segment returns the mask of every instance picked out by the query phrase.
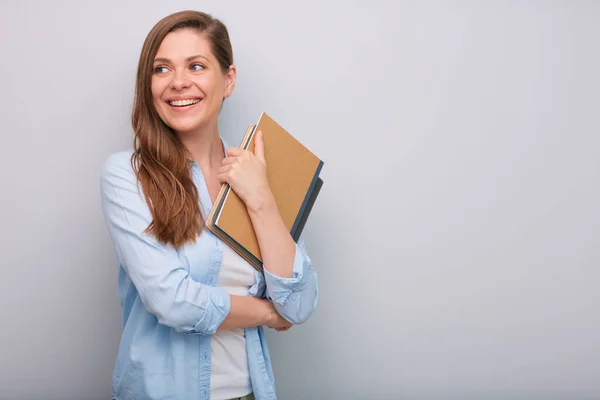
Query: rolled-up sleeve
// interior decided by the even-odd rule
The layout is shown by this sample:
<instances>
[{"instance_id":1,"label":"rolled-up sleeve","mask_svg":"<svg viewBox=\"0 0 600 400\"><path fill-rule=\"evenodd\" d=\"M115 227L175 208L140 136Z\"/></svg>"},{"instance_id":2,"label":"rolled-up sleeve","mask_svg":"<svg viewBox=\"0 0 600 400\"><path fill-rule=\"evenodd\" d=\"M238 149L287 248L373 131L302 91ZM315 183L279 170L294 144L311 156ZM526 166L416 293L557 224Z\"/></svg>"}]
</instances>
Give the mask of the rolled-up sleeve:
<instances>
[{"instance_id":1,"label":"rolled-up sleeve","mask_svg":"<svg viewBox=\"0 0 600 400\"><path fill-rule=\"evenodd\" d=\"M173 247L159 242L152 236L144 232L152 220L151 213L139 187L127 153L118 153L110 156L105 161L101 175L101 195L102 209L107 227L114 244L119 261L135 286L142 302L148 311L156 316L159 322L180 332L205 335L213 334L227 316L231 307L229 294L223 289L205 285L191 279L184 264Z\"/></svg>"},{"instance_id":2,"label":"rolled-up sleeve","mask_svg":"<svg viewBox=\"0 0 600 400\"><path fill-rule=\"evenodd\" d=\"M295 254L293 264L293 272L291 278L278 277L264 268L266 287L266 292L267 296L273 303L276 309L282 317L294 324L300 324L306 321L312 314L317 307L318 299L318 280L316 271L313 267L312 262L305 248L303 235L301 235L296 245Z\"/></svg>"}]
</instances>

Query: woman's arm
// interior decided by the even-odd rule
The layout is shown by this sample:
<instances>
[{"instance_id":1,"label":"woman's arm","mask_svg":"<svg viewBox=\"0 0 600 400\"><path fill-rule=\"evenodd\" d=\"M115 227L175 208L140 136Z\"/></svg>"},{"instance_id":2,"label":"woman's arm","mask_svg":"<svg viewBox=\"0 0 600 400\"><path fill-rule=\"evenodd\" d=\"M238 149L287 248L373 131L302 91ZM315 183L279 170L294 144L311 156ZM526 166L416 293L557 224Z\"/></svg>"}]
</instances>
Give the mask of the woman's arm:
<instances>
[{"instance_id":1,"label":"woman's arm","mask_svg":"<svg viewBox=\"0 0 600 400\"><path fill-rule=\"evenodd\" d=\"M102 171L101 180L101 193L102 209L109 232L114 243L118 258L134 284L145 307L158 318L159 322L180 332L207 335L214 333L219 327L240 328L268 324L278 326L282 323L273 313L273 307L268 301L256 299L245 296L231 296L223 289L202 284L192 279L174 249L158 242L144 231L151 221L151 214L145 201L138 192L137 181L129 162L130 158L127 153L118 153L107 158Z\"/></svg>"},{"instance_id":2,"label":"woman's arm","mask_svg":"<svg viewBox=\"0 0 600 400\"><path fill-rule=\"evenodd\" d=\"M276 203L270 191L268 191L263 202L257 208L247 207L248 211L260 248L264 266L269 272L280 277L287 278L292 278L293 274L293 264L296 248L295 244L280 214Z\"/></svg>"},{"instance_id":3,"label":"woman's arm","mask_svg":"<svg viewBox=\"0 0 600 400\"><path fill-rule=\"evenodd\" d=\"M276 205L265 203L265 208L256 210L248 209L259 244L262 256L268 297L272 300L276 310L285 318L295 324L300 324L306 321L316 308L318 301L318 284L317 275L306 252L303 234L296 245L285 225Z\"/></svg>"},{"instance_id":4,"label":"woman's arm","mask_svg":"<svg viewBox=\"0 0 600 400\"><path fill-rule=\"evenodd\" d=\"M221 182L230 184L232 188L245 203L257 238L263 262L268 297L272 300L276 310L287 320L298 325L307 320L315 309L318 301L318 292L317 275L306 252L302 235L296 244L283 220L268 184L264 154L264 146L261 134L258 131L255 141L255 154L236 148L228 149L228 157L223 160L223 165L219 170L218 178Z\"/></svg>"},{"instance_id":5,"label":"woman's arm","mask_svg":"<svg viewBox=\"0 0 600 400\"><path fill-rule=\"evenodd\" d=\"M292 325L288 321L281 317L274 307L272 303L267 300L246 296L239 296L231 295L231 306L229 314L221 324L218 330L223 330L239 328L244 328L265 325L275 329L287 328Z\"/></svg>"}]
</instances>

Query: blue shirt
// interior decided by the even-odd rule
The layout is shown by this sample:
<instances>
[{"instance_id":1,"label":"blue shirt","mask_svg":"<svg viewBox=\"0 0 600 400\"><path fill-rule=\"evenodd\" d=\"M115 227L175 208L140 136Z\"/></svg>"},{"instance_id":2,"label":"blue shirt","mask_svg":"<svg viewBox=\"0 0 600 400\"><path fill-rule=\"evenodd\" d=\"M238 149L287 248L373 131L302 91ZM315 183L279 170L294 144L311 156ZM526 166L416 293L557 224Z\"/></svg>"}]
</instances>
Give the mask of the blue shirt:
<instances>
[{"instance_id":1,"label":"blue shirt","mask_svg":"<svg viewBox=\"0 0 600 400\"><path fill-rule=\"evenodd\" d=\"M104 162L101 177L101 197L103 214L115 247L119 263L118 283L119 295L123 311L122 335L112 379L113 399L125 400L134 399L210 399L211 337L228 314L231 306L228 291L215 286L221 264L224 243L206 228L194 243L177 248L162 244L144 231L151 222L152 217L130 162L132 150L111 154ZM300 324L309 318L317 305L318 291L317 276L301 238L297 241L292 278L278 277L266 270L264 275L256 271L256 283L251 287L249 295L270 299L280 314L294 324ZM250 377L254 395L257 400L277 400L270 356L262 327L245 328ZM212 206L210 197L202 172L197 163L191 161L193 180L199 192L201 210L205 219Z\"/></svg>"}]
</instances>

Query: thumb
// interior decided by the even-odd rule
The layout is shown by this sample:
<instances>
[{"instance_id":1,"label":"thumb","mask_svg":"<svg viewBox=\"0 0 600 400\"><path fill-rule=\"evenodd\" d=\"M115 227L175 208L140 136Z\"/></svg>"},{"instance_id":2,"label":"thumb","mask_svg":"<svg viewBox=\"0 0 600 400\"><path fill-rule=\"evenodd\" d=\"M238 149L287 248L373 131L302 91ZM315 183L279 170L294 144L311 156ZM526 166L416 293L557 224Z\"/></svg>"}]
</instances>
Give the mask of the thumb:
<instances>
[{"instance_id":1,"label":"thumb","mask_svg":"<svg viewBox=\"0 0 600 400\"><path fill-rule=\"evenodd\" d=\"M266 160L264 154L264 142L263 138L262 131L258 131L256 137L254 141L254 153L257 158L264 164L266 164Z\"/></svg>"}]
</instances>

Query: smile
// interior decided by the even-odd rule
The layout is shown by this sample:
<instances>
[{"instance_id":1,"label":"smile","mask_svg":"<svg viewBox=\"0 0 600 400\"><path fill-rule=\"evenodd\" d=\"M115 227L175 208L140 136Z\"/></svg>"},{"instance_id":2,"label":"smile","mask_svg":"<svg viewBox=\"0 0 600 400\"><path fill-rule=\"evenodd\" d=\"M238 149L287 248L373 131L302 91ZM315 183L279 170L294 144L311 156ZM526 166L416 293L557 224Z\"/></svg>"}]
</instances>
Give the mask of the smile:
<instances>
[{"instance_id":1,"label":"smile","mask_svg":"<svg viewBox=\"0 0 600 400\"><path fill-rule=\"evenodd\" d=\"M197 98L196 99L176 100L171 101L167 101L167 102L170 106L177 107L185 107L190 106L196 104L202 100Z\"/></svg>"}]
</instances>

